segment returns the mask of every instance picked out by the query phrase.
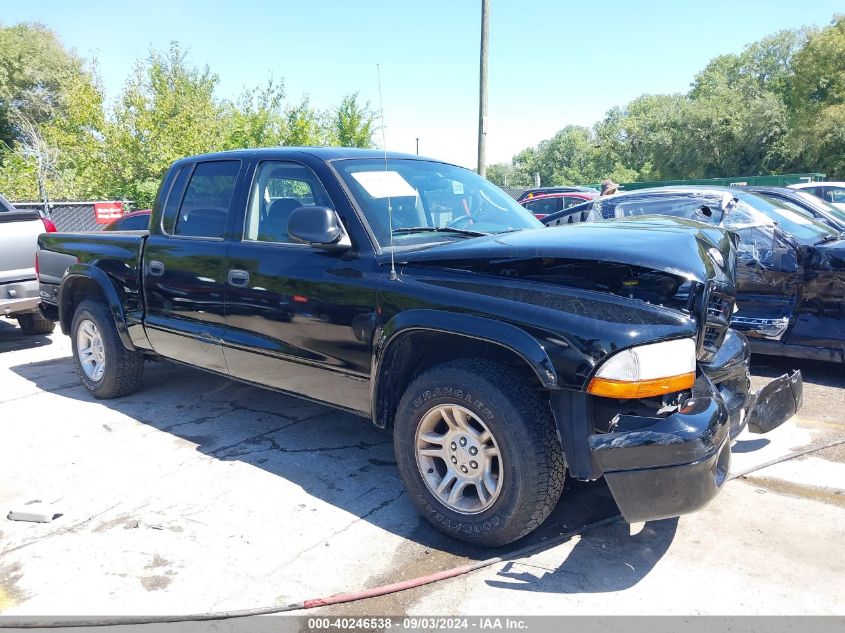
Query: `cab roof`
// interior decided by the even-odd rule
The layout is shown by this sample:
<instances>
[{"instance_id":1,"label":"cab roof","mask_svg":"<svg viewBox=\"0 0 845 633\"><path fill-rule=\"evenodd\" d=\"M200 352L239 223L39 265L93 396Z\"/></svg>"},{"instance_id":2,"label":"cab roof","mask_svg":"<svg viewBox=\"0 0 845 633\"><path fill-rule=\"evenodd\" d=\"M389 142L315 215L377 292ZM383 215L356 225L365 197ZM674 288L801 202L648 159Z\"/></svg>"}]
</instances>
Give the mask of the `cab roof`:
<instances>
[{"instance_id":1,"label":"cab roof","mask_svg":"<svg viewBox=\"0 0 845 633\"><path fill-rule=\"evenodd\" d=\"M280 147L248 148L196 155L183 158L178 162L195 162L199 160L242 159L246 157L277 158L291 158L298 155L306 154L327 162L335 160L348 159L385 159L385 154L384 150L371 149L336 147L308 146L278 146ZM443 162L435 159L404 153L388 151L386 155L387 159L407 159Z\"/></svg>"}]
</instances>

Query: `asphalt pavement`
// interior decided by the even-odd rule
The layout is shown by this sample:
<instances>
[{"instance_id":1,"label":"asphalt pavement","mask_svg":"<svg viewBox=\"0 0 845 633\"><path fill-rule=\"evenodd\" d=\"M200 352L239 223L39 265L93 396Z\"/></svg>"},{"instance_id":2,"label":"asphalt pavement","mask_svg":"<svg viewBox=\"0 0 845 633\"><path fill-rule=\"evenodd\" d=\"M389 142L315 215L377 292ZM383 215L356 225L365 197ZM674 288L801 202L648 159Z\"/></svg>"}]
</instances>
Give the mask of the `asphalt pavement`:
<instances>
[{"instance_id":1,"label":"asphalt pavement","mask_svg":"<svg viewBox=\"0 0 845 633\"><path fill-rule=\"evenodd\" d=\"M524 542L496 550L472 548L449 539L416 515L398 479L390 438L359 417L166 362L148 362L141 391L120 400L98 401L89 396L75 375L67 336L24 336L8 321L0 323L0 615L61 615L170 614L215 611L291 603L410 579L499 555L504 560L467 575L391 595L310 611L315 614L696 614L844 614L840 589L845 579L845 449L842 445L772 465L730 482L714 502L696 515L635 525L614 521L566 539L560 536L618 512L604 483L569 483L549 522ZM800 414L767 436L741 435L734 447L732 470L737 472L845 437L845 369L836 365L762 357L754 359L754 386L796 367L805 373L805 404ZM34 501L50 504L58 516L49 523L10 522L5 513ZM533 555L517 557L510 553L525 545L536 545Z\"/></svg>"}]
</instances>

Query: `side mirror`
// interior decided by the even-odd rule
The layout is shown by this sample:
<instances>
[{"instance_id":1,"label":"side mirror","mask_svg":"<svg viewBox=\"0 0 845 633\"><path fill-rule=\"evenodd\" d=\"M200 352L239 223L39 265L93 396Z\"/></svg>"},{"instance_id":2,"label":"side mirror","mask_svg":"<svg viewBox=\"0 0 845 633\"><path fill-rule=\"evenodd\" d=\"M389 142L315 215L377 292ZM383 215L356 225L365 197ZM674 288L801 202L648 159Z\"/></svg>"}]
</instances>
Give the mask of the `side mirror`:
<instances>
[{"instance_id":1,"label":"side mirror","mask_svg":"<svg viewBox=\"0 0 845 633\"><path fill-rule=\"evenodd\" d=\"M351 242L336 212L328 207L316 206L303 206L294 210L289 217L288 228L288 235L298 241L328 250L346 250L351 248Z\"/></svg>"}]
</instances>

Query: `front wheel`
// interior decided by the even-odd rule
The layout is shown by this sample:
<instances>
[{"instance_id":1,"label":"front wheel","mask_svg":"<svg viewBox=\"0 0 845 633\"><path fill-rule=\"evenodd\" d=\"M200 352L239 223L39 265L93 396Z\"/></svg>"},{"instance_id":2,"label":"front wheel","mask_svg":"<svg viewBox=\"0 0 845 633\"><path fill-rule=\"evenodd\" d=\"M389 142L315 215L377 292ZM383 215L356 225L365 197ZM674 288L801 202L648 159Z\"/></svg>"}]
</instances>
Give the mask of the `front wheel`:
<instances>
[{"instance_id":1,"label":"front wheel","mask_svg":"<svg viewBox=\"0 0 845 633\"><path fill-rule=\"evenodd\" d=\"M399 403L394 430L394 445L399 472L419 512L442 531L473 544L488 546L504 545L520 538L538 527L549 515L559 499L564 484L565 468L562 452L550 411L533 386L507 367L492 361L469 359L448 362L428 370L411 383Z\"/></svg>"},{"instance_id":2,"label":"front wheel","mask_svg":"<svg viewBox=\"0 0 845 633\"><path fill-rule=\"evenodd\" d=\"M97 398L106 399L127 395L137 389L140 384L143 373L144 359L143 355L126 349L120 340L114 320L104 305L92 300L86 300L80 303L74 315L71 328L71 338L74 360L78 375L89 392Z\"/></svg>"}]
</instances>

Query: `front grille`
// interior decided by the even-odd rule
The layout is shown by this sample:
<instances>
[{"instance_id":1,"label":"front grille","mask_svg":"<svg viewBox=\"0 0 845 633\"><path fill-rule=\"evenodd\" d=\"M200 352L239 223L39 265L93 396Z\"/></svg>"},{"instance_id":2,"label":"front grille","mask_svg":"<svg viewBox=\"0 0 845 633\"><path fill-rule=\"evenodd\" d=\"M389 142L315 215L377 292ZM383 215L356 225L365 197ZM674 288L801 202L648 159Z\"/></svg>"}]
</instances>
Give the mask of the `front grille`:
<instances>
[{"instance_id":1,"label":"front grille","mask_svg":"<svg viewBox=\"0 0 845 633\"><path fill-rule=\"evenodd\" d=\"M720 333L719 329L713 326L706 326L703 339L703 346L710 351L715 351L718 349Z\"/></svg>"},{"instance_id":2,"label":"front grille","mask_svg":"<svg viewBox=\"0 0 845 633\"><path fill-rule=\"evenodd\" d=\"M732 296L710 291L703 313L704 322L701 337L701 345L704 351L711 353L716 353L721 345L729 327L733 310L734 300Z\"/></svg>"},{"instance_id":3,"label":"front grille","mask_svg":"<svg viewBox=\"0 0 845 633\"><path fill-rule=\"evenodd\" d=\"M718 293L711 293L707 305L707 314L708 318L713 317L724 319L729 326L734 302L732 298Z\"/></svg>"}]
</instances>

